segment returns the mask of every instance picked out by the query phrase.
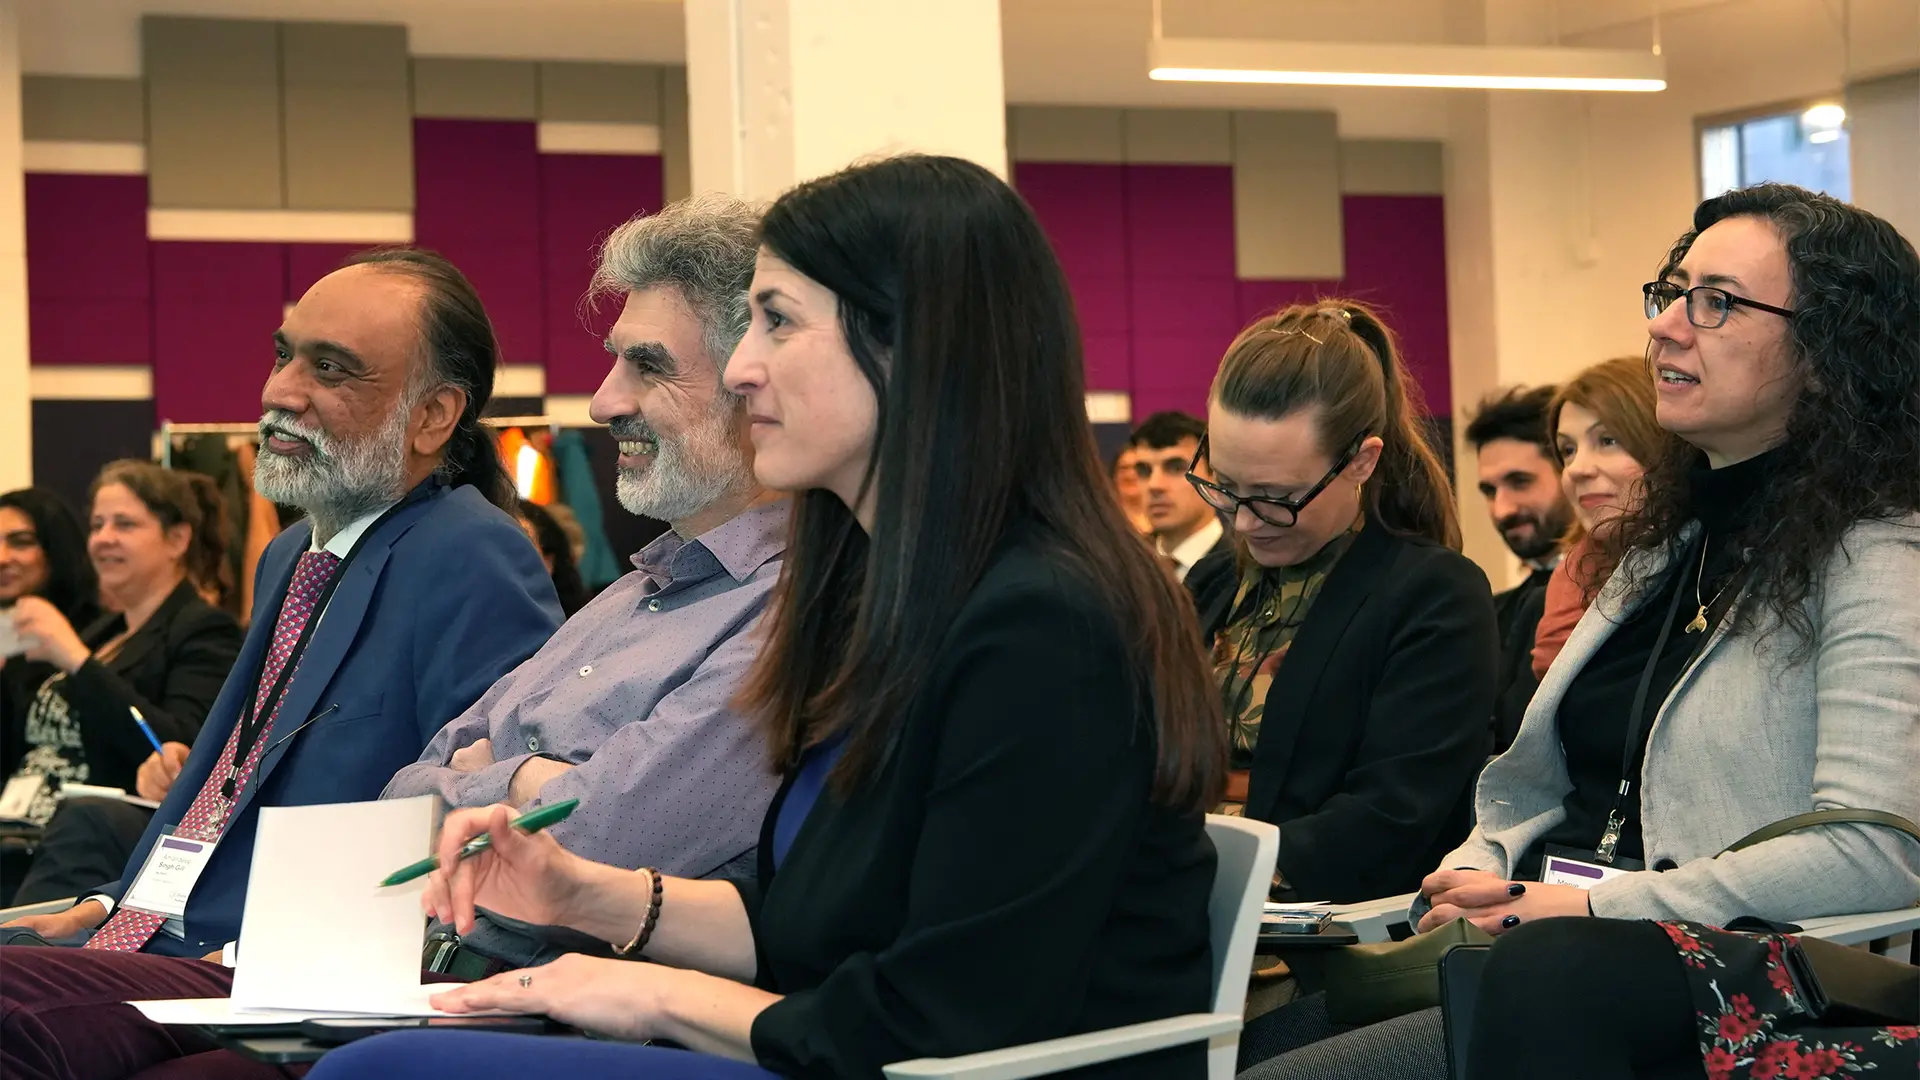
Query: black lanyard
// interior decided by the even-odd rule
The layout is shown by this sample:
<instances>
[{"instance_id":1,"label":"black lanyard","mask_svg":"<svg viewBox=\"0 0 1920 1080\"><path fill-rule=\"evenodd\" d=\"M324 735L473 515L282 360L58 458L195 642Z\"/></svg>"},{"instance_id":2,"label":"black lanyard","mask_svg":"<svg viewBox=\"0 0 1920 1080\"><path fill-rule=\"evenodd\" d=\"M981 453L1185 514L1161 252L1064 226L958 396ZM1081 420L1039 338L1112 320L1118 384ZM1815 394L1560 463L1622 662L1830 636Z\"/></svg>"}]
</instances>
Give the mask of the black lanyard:
<instances>
[{"instance_id":1,"label":"black lanyard","mask_svg":"<svg viewBox=\"0 0 1920 1080\"><path fill-rule=\"evenodd\" d=\"M387 510L361 533L329 578L263 703L255 692L249 694L240 719L238 740L228 774L221 788L222 797L230 802L237 797L239 771L272 720L299 662L335 591L366 542L388 519L414 500L404 499ZM255 690L270 658L271 643L270 639L251 684Z\"/></svg>"},{"instance_id":2,"label":"black lanyard","mask_svg":"<svg viewBox=\"0 0 1920 1080\"><path fill-rule=\"evenodd\" d=\"M1652 720L1648 707L1651 684L1681 606L1684 590L1684 567L1692 559L1693 547L1689 545L1686 553L1674 558L1675 576L1672 598L1638 682L1631 707L1619 782L1614 803L1595 851L1596 861L1609 865L1614 862L1626 819L1624 815L1625 803L1633 788L1639 762L1644 752L1647 729ZM1687 662L1689 666L1713 635L1714 626L1709 625ZM1700 542L1703 549L1708 539L1703 531Z\"/></svg>"}]
</instances>

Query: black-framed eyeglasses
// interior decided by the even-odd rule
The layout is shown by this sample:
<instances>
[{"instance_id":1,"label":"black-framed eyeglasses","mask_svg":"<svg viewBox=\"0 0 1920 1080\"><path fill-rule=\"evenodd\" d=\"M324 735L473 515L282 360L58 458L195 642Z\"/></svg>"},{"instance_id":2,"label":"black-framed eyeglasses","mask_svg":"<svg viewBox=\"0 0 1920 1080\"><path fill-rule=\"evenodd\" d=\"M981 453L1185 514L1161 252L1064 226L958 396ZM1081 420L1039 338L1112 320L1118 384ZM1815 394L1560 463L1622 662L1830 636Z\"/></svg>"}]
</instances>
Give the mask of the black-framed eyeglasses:
<instances>
[{"instance_id":1,"label":"black-framed eyeglasses","mask_svg":"<svg viewBox=\"0 0 1920 1080\"><path fill-rule=\"evenodd\" d=\"M1654 318L1682 297L1686 298L1686 312L1688 320L1696 328L1717 329L1726 323L1734 307L1743 306L1775 314L1790 319L1796 316L1795 311L1763 303L1710 286L1697 286L1687 290L1669 281L1656 281L1643 284L1644 311L1649 319Z\"/></svg>"},{"instance_id":2,"label":"black-framed eyeglasses","mask_svg":"<svg viewBox=\"0 0 1920 1080\"><path fill-rule=\"evenodd\" d=\"M1189 471L1185 477L1206 503L1231 521L1243 505L1263 522L1280 527L1291 527L1296 523L1299 513L1337 477L1356 457L1368 435L1361 433L1322 478L1296 500L1270 496L1239 496ZM1195 467L1207 457L1208 439L1203 436L1196 450L1194 461Z\"/></svg>"}]
</instances>

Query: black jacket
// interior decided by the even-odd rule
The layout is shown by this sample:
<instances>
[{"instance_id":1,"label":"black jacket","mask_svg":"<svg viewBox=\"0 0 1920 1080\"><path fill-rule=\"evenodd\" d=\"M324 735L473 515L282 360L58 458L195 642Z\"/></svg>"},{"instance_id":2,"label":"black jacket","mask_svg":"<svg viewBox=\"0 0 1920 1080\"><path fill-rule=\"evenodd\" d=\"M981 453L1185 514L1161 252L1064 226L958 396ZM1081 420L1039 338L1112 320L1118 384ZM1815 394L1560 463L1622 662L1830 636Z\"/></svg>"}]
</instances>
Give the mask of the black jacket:
<instances>
[{"instance_id":1,"label":"black jacket","mask_svg":"<svg viewBox=\"0 0 1920 1080\"><path fill-rule=\"evenodd\" d=\"M1212 993L1207 905L1216 859L1200 813L1173 811L1148 802L1156 754L1139 673L1127 658L1128 637L1104 606L1101 589L1037 546L1019 542L998 556L953 623L927 681L902 721L892 758L845 801L824 789L775 873L773 827L792 781L777 794L763 829L757 883L738 883L753 927L761 986L786 995L754 1020L751 1043L760 1064L786 1077L878 1077L884 1064L924 1057L957 1055L1206 1010ZM1104 1078L1202 1078L1205 1046L1193 1045L1074 1074Z\"/></svg>"},{"instance_id":2,"label":"black jacket","mask_svg":"<svg viewBox=\"0 0 1920 1080\"><path fill-rule=\"evenodd\" d=\"M1458 553L1425 541L1397 537L1371 518L1328 577L1270 684L1251 773L1245 815L1281 826L1278 868L1301 900L1357 902L1412 890L1469 831L1472 783L1488 754L1499 645L1490 588L1482 571ZM1226 625L1238 580L1232 557L1210 556L1188 576L1208 642Z\"/></svg>"},{"instance_id":3,"label":"black jacket","mask_svg":"<svg viewBox=\"0 0 1920 1080\"><path fill-rule=\"evenodd\" d=\"M138 707L159 740L192 744L238 653L242 633L233 618L203 601L190 583L182 582L106 662L90 657L60 685L60 691L79 720L90 783L133 790L138 768L154 750L130 717L129 706ZM38 682L23 688L26 698L7 702L5 731L0 731L0 757L10 774L25 751L25 720ZM97 648L124 630L125 617L114 613L79 631L89 648Z\"/></svg>"}]
</instances>

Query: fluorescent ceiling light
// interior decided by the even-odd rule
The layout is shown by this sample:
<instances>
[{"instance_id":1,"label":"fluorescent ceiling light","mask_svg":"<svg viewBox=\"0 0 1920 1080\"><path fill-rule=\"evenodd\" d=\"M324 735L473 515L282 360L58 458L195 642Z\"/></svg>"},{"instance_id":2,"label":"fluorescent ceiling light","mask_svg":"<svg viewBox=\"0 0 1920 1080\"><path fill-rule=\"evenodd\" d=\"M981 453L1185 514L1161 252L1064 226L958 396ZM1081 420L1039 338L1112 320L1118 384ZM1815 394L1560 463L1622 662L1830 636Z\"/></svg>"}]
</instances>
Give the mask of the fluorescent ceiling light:
<instances>
[{"instance_id":1,"label":"fluorescent ceiling light","mask_svg":"<svg viewBox=\"0 0 1920 1080\"><path fill-rule=\"evenodd\" d=\"M1820 144L1838 141L1841 133L1839 129L1825 129L1811 132L1807 137L1808 142L1814 144Z\"/></svg>"},{"instance_id":2,"label":"fluorescent ceiling light","mask_svg":"<svg viewBox=\"0 0 1920 1080\"><path fill-rule=\"evenodd\" d=\"M1653 92L1666 88L1664 59L1649 52L1562 48L1535 48L1208 39L1158 39L1150 42L1150 76L1154 80L1299 85Z\"/></svg>"}]
</instances>

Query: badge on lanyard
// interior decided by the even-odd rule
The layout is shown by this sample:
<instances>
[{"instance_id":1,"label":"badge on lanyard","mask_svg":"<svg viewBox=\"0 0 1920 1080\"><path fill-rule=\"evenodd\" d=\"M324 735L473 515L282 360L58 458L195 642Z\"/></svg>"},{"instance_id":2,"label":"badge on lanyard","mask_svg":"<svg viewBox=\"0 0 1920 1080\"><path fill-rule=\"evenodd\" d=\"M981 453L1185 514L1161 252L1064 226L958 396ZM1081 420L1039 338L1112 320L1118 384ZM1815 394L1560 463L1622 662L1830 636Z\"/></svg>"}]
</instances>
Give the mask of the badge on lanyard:
<instances>
[{"instance_id":1,"label":"badge on lanyard","mask_svg":"<svg viewBox=\"0 0 1920 1080\"><path fill-rule=\"evenodd\" d=\"M182 918L192 890L216 850L217 841L190 839L169 830L158 838L139 874L121 902L124 907L174 919Z\"/></svg>"},{"instance_id":2,"label":"badge on lanyard","mask_svg":"<svg viewBox=\"0 0 1920 1080\"><path fill-rule=\"evenodd\" d=\"M1609 864L1597 861L1595 852L1549 844L1545 846L1541 866L1540 881L1547 884L1567 885L1586 890L1606 880L1643 869L1644 865L1637 860L1616 857Z\"/></svg>"}]
</instances>

